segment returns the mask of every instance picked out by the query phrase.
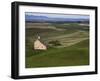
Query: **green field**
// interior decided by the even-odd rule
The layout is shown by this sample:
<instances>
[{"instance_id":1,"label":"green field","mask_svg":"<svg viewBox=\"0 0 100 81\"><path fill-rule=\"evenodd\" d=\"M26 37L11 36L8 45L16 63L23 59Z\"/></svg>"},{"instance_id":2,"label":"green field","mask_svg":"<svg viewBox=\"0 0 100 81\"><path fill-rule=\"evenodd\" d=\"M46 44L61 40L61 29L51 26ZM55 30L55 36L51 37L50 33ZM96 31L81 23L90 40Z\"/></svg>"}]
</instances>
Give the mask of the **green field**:
<instances>
[{"instance_id":1,"label":"green field","mask_svg":"<svg viewBox=\"0 0 100 81\"><path fill-rule=\"evenodd\" d=\"M26 68L43 67L48 67L65 66L74 66L85 65L89 65L89 26L86 26L82 25L82 26L77 23L65 23L61 24L47 23L26 23L26 55L25 59L26 64L25 66ZM47 50L43 51L44 50L34 50L33 46L35 41L37 37L37 35L41 36L41 40L47 45ZM56 41L60 43L60 45L50 45L50 41L51 43L52 41Z\"/></svg>"}]
</instances>

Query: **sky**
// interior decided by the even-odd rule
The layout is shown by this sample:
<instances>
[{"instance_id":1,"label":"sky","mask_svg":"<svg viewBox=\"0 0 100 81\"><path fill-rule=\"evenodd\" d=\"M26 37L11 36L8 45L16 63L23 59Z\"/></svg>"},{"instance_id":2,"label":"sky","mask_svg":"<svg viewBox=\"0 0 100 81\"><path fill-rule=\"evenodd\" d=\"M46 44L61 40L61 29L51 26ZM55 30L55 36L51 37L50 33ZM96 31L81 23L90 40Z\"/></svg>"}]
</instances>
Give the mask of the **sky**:
<instances>
[{"instance_id":1,"label":"sky","mask_svg":"<svg viewBox=\"0 0 100 81\"><path fill-rule=\"evenodd\" d=\"M40 16L44 16L52 18L71 18L78 19L76 18L80 19L78 18L85 19L89 19L89 15L85 15L73 14L57 14L45 13L38 13L34 12L36 13L32 12L25 12L26 17L27 15Z\"/></svg>"}]
</instances>

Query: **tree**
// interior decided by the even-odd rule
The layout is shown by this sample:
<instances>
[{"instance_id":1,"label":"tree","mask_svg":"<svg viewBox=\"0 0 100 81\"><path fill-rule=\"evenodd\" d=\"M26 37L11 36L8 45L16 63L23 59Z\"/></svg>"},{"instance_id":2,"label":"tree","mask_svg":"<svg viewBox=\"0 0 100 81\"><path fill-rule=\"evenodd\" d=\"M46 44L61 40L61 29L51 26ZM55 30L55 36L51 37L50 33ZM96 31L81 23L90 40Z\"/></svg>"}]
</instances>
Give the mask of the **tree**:
<instances>
[{"instance_id":1,"label":"tree","mask_svg":"<svg viewBox=\"0 0 100 81\"><path fill-rule=\"evenodd\" d=\"M52 41L49 41L49 45L50 44L53 46L61 46L61 45L60 41L56 40Z\"/></svg>"}]
</instances>

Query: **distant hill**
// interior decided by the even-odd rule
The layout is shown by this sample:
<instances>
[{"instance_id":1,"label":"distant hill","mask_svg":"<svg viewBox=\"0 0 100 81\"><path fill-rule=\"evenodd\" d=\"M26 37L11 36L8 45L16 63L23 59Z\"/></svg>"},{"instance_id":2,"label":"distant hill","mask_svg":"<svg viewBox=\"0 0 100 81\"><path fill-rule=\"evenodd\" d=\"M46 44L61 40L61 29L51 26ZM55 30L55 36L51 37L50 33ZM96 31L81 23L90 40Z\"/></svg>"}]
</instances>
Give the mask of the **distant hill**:
<instances>
[{"instance_id":1,"label":"distant hill","mask_svg":"<svg viewBox=\"0 0 100 81\"><path fill-rule=\"evenodd\" d=\"M28 22L38 22L43 23L41 22L49 23L47 22L51 23L49 22L54 23L66 23L64 22L69 23L73 23L71 22L75 23L73 22L77 23L75 22L82 23L89 23L89 19L79 18L61 18L55 17L53 18L45 16L41 16L29 15L25 15L25 21Z\"/></svg>"}]
</instances>

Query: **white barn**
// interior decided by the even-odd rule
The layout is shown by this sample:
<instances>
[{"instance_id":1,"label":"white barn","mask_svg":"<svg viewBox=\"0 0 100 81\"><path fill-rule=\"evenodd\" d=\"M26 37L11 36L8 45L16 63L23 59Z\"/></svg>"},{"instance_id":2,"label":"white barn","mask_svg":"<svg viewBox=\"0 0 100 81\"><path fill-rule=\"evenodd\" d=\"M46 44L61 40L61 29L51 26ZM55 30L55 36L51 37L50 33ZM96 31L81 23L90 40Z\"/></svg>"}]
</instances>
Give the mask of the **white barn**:
<instances>
[{"instance_id":1,"label":"white barn","mask_svg":"<svg viewBox=\"0 0 100 81\"><path fill-rule=\"evenodd\" d=\"M34 49L37 50L47 50L46 44L45 46L40 40L40 36L38 36L38 38L34 43Z\"/></svg>"}]
</instances>

